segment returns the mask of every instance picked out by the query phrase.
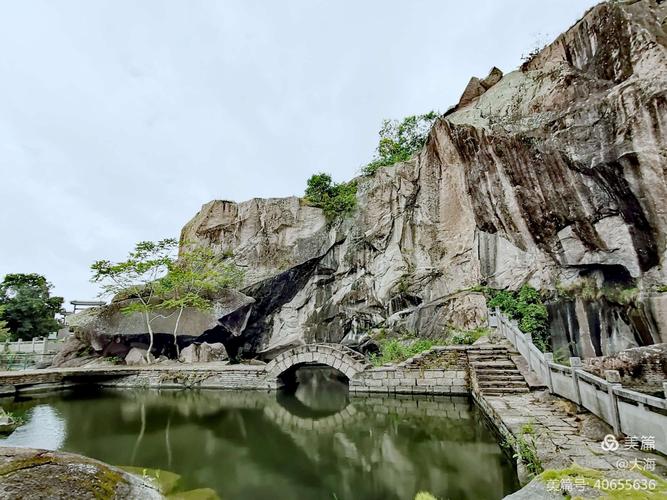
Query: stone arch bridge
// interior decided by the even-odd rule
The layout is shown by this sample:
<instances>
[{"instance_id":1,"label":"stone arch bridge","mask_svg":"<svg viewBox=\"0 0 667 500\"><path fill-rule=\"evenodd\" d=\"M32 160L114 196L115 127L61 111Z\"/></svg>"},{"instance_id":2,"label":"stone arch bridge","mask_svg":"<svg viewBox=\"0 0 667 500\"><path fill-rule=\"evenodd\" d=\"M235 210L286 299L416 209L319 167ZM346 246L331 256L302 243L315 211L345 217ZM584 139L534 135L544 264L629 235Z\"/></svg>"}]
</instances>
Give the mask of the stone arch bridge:
<instances>
[{"instance_id":1,"label":"stone arch bridge","mask_svg":"<svg viewBox=\"0 0 667 500\"><path fill-rule=\"evenodd\" d=\"M350 381L356 374L372 367L363 355L341 344L331 344L319 343L317 344L307 344L293 348L280 354L266 366L267 378L278 382L283 374L304 365L326 365L340 371Z\"/></svg>"}]
</instances>

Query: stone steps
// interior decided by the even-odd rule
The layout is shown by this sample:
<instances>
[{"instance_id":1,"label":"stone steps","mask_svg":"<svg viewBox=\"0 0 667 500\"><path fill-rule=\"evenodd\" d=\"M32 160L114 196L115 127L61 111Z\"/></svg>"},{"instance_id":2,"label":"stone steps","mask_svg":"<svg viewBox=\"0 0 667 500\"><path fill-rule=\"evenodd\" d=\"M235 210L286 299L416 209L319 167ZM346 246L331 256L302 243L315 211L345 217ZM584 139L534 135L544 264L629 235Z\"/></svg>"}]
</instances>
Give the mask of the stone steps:
<instances>
[{"instance_id":1,"label":"stone steps","mask_svg":"<svg viewBox=\"0 0 667 500\"><path fill-rule=\"evenodd\" d=\"M489 370L489 371L482 373L477 372L478 376L483 376L485 381L493 381L497 380L508 381L518 381L525 382L524 378L520 375L515 374L510 372L506 373L498 373L493 370Z\"/></svg>"},{"instance_id":2,"label":"stone steps","mask_svg":"<svg viewBox=\"0 0 667 500\"><path fill-rule=\"evenodd\" d=\"M508 394L521 394L529 392L527 388L504 388L499 390L491 389L482 389L481 392L483 395L490 396L500 396Z\"/></svg>"},{"instance_id":3,"label":"stone steps","mask_svg":"<svg viewBox=\"0 0 667 500\"><path fill-rule=\"evenodd\" d=\"M500 379L494 380L489 380L485 379L477 382L480 387L490 388L495 387L503 388L506 387L526 387L525 381L521 380L504 380Z\"/></svg>"},{"instance_id":4,"label":"stone steps","mask_svg":"<svg viewBox=\"0 0 667 500\"><path fill-rule=\"evenodd\" d=\"M506 394L516 394L530 392L524 378L511 358L510 350L503 346L492 346L494 347L473 348L468 351L468 357L476 382L477 388L482 395L495 396Z\"/></svg>"},{"instance_id":5,"label":"stone steps","mask_svg":"<svg viewBox=\"0 0 667 500\"><path fill-rule=\"evenodd\" d=\"M474 361L470 364L475 368L485 368L499 370L506 369L510 371L518 371L516 367L513 362L509 361L482 361L478 362Z\"/></svg>"}]
</instances>

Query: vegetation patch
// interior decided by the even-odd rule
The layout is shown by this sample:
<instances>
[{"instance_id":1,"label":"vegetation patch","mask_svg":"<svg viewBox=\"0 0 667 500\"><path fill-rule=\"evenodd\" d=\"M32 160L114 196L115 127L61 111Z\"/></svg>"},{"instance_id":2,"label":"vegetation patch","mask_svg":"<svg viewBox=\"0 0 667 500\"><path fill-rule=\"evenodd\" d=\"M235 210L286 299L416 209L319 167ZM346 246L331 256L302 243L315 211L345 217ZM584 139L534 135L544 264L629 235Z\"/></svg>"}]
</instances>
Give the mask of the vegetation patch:
<instances>
[{"instance_id":1,"label":"vegetation patch","mask_svg":"<svg viewBox=\"0 0 667 500\"><path fill-rule=\"evenodd\" d=\"M514 458L521 461L521 463L525 466L531 477L537 476L543 472L543 469L541 461L538 456L536 446L534 440L530 435L530 433L526 433L513 438ZM526 435L530 436L527 438L524 436Z\"/></svg>"},{"instance_id":2,"label":"vegetation patch","mask_svg":"<svg viewBox=\"0 0 667 500\"><path fill-rule=\"evenodd\" d=\"M428 134L433 124L438 117L438 113L432 111L425 114L408 116L401 121L393 120L385 120L379 133L380 139L374 159L361 169L364 175L373 175L380 168L408 160L425 145Z\"/></svg>"},{"instance_id":3,"label":"vegetation patch","mask_svg":"<svg viewBox=\"0 0 667 500\"><path fill-rule=\"evenodd\" d=\"M330 175L326 173L319 173L313 175L308 179L305 194L305 200L308 204L322 209L326 217L330 221L345 217L353 212L356 206L356 200L357 186L356 181L352 181L344 183L334 183Z\"/></svg>"},{"instance_id":4,"label":"vegetation patch","mask_svg":"<svg viewBox=\"0 0 667 500\"><path fill-rule=\"evenodd\" d=\"M622 306L635 305L639 295L639 289L633 285L625 285L620 283L606 284L602 286L598 286L597 282L591 278L582 278L569 285L556 284L557 298L562 298L572 300L577 298L589 302L605 299L609 302Z\"/></svg>"},{"instance_id":5,"label":"vegetation patch","mask_svg":"<svg viewBox=\"0 0 667 500\"><path fill-rule=\"evenodd\" d=\"M38 274L22 274L7 274L0 284L0 340L28 340L34 338L45 337L61 328L61 323L54 317L62 312L63 297L51 296L53 285L47 281L45 277Z\"/></svg>"},{"instance_id":6,"label":"vegetation patch","mask_svg":"<svg viewBox=\"0 0 667 500\"><path fill-rule=\"evenodd\" d=\"M150 483L155 487L163 494L169 494L175 491L180 480L181 476L175 473L166 470L128 466L119 466L119 468L144 480Z\"/></svg>"},{"instance_id":7,"label":"vegetation patch","mask_svg":"<svg viewBox=\"0 0 667 500\"><path fill-rule=\"evenodd\" d=\"M617 479L605 477L601 471L583 467L575 463L571 466L563 469L547 469L539 475L540 480L547 482L556 481L559 485L566 484L582 485L594 490L600 498L607 499L632 499L632 500L665 498L667 494L667 481L645 470L638 470L647 480L626 478ZM645 481L649 481L654 486L644 488Z\"/></svg>"},{"instance_id":8,"label":"vegetation patch","mask_svg":"<svg viewBox=\"0 0 667 500\"><path fill-rule=\"evenodd\" d=\"M434 346L433 341L426 339L417 339L413 338L396 339L388 339L384 338L376 339L380 348L380 353L371 355L370 360L374 366L379 366L390 363L399 363L408 359L413 356L430 349Z\"/></svg>"},{"instance_id":9,"label":"vegetation patch","mask_svg":"<svg viewBox=\"0 0 667 500\"><path fill-rule=\"evenodd\" d=\"M519 291L499 290L488 287L477 287L476 290L486 294L488 301L487 306L491 309L499 308L504 313L512 319L516 319L520 330L525 333L530 333L534 343L542 352L550 351L550 340L548 328L549 322L548 311L539 292L534 288L525 284Z\"/></svg>"},{"instance_id":10,"label":"vegetation patch","mask_svg":"<svg viewBox=\"0 0 667 500\"><path fill-rule=\"evenodd\" d=\"M450 337L447 342L448 345L471 345L480 338L489 334L489 329L485 327L479 327L474 329L468 330L450 330Z\"/></svg>"}]
</instances>

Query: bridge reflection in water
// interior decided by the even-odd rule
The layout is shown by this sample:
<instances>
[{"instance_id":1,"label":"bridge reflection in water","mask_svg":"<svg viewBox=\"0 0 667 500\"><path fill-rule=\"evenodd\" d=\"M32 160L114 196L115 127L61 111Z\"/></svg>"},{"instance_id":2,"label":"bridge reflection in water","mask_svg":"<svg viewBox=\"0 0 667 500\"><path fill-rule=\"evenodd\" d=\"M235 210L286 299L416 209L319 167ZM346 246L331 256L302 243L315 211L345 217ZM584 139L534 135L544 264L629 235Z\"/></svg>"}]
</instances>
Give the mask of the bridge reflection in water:
<instances>
[{"instance_id":1,"label":"bridge reflection in water","mask_svg":"<svg viewBox=\"0 0 667 500\"><path fill-rule=\"evenodd\" d=\"M346 424L352 422L359 414L350 401L347 377L334 368L322 365L301 365L286 373L288 378L283 387L277 394L276 399L278 405L268 405L264 407L264 413L272 420L282 427L287 427L306 431L327 432L342 428Z\"/></svg>"},{"instance_id":2,"label":"bridge reflection in water","mask_svg":"<svg viewBox=\"0 0 667 500\"><path fill-rule=\"evenodd\" d=\"M396 499L413 498L418 490L426 490L441 498L471 499L499 498L517 488L515 476L511 465L469 399L378 395L366 396L346 395L344 384L336 386L337 378L307 369L297 375L302 385L279 394L259 391L173 390L93 390L89 394L81 387L74 391L7 401L4 408L23 418L26 424L0 442L6 445L55 447L97 458L112 464L164 469L180 474L186 488L212 488L223 498L264 498L292 500L296 498ZM55 416L61 425L53 426Z\"/></svg>"}]
</instances>

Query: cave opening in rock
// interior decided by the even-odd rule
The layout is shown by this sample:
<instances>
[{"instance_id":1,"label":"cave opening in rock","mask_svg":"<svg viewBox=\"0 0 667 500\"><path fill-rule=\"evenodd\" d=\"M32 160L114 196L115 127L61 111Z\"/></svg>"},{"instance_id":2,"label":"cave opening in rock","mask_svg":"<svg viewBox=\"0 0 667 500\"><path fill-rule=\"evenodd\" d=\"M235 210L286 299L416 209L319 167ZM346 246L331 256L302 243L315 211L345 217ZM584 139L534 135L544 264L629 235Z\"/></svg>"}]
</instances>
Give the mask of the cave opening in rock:
<instances>
[{"instance_id":1,"label":"cave opening in rock","mask_svg":"<svg viewBox=\"0 0 667 500\"><path fill-rule=\"evenodd\" d=\"M625 266L618 264L585 264L587 265L575 266L580 268L579 275L583 278L600 276L603 284L631 286L634 286L636 281Z\"/></svg>"}]
</instances>

